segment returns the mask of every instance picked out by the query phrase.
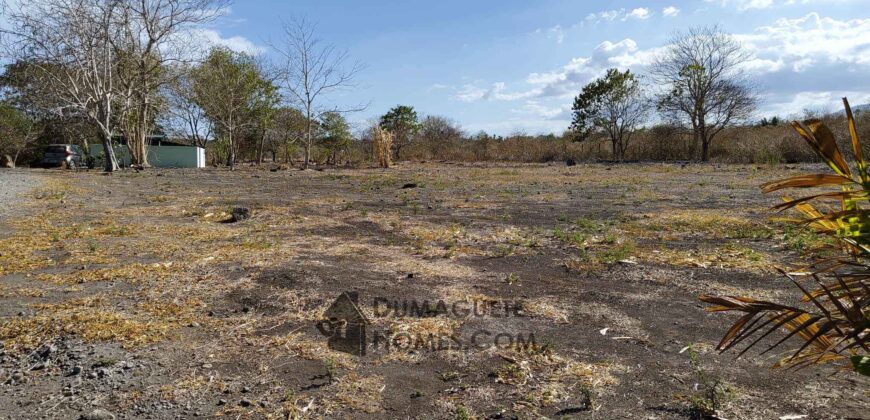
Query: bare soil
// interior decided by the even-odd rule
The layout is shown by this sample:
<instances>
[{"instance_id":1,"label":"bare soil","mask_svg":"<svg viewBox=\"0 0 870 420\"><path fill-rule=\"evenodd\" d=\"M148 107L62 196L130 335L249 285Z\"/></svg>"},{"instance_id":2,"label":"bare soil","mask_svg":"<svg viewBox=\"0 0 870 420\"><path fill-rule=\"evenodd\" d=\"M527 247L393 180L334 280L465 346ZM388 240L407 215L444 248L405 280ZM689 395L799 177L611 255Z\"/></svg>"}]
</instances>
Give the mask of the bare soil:
<instances>
[{"instance_id":1,"label":"bare soil","mask_svg":"<svg viewBox=\"0 0 870 420\"><path fill-rule=\"evenodd\" d=\"M760 183L819 168L648 164L612 165L470 165L407 163L389 170L329 168L321 171L268 171L268 167L237 170L154 170L104 175L98 172L30 171L0 172L0 343L0 418L77 418L103 409L119 418L677 418L701 418L711 410L728 419L807 418L863 418L870 404L866 379L830 366L798 371L770 368L791 346L761 355L755 349L739 359L713 350L735 316L705 312L699 294L749 295L794 303L799 296L773 267L792 267L823 238L770 220L770 209L780 198L760 193ZM332 348L317 326L335 299L345 291L359 293L359 307L368 318L365 356L352 355ZM385 302L425 303L433 307L420 313L387 311ZM234 207L251 208L250 220L226 223ZM446 313L433 305L443 301Z\"/></svg>"}]
</instances>

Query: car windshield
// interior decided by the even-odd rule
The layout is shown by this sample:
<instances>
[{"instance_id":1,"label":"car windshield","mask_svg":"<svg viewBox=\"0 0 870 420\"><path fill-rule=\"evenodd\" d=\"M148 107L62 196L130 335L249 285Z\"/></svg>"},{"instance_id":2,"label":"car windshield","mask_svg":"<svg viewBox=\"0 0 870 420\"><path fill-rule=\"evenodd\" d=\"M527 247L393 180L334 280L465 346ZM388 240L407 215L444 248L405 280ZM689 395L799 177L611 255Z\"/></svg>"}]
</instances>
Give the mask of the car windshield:
<instances>
[{"instance_id":1,"label":"car windshield","mask_svg":"<svg viewBox=\"0 0 870 420\"><path fill-rule=\"evenodd\" d=\"M66 151L66 146L47 146L45 151L47 152L45 153L65 153Z\"/></svg>"}]
</instances>

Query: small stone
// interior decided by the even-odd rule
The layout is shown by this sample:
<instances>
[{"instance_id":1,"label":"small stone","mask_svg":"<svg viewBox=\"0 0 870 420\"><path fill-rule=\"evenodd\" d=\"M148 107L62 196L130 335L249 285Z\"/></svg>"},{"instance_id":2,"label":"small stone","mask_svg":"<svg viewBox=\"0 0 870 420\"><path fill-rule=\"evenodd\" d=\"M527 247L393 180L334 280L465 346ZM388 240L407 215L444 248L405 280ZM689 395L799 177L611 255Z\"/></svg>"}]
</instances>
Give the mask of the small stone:
<instances>
[{"instance_id":1,"label":"small stone","mask_svg":"<svg viewBox=\"0 0 870 420\"><path fill-rule=\"evenodd\" d=\"M214 366L210 363L204 363L200 366L204 369L210 369Z\"/></svg>"},{"instance_id":2,"label":"small stone","mask_svg":"<svg viewBox=\"0 0 870 420\"><path fill-rule=\"evenodd\" d=\"M217 403L218 406L222 406L227 404L227 401L224 399L219 399Z\"/></svg>"},{"instance_id":3,"label":"small stone","mask_svg":"<svg viewBox=\"0 0 870 420\"><path fill-rule=\"evenodd\" d=\"M243 221L249 219L251 216L251 212L249 208L243 207L237 207L232 210L232 217L230 221L231 223L235 223Z\"/></svg>"},{"instance_id":4,"label":"small stone","mask_svg":"<svg viewBox=\"0 0 870 420\"><path fill-rule=\"evenodd\" d=\"M252 405L252 403L249 399L245 398L244 398L239 401L239 406L244 407L248 407Z\"/></svg>"},{"instance_id":5,"label":"small stone","mask_svg":"<svg viewBox=\"0 0 870 420\"><path fill-rule=\"evenodd\" d=\"M57 348L53 345L48 344L40 347L37 351L37 355L44 360L48 358L51 354L57 351Z\"/></svg>"},{"instance_id":6,"label":"small stone","mask_svg":"<svg viewBox=\"0 0 870 420\"><path fill-rule=\"evenodd\" d=\"M80 420L113 420L116 418L114 414L102 409L96 409L87 414L83 414L80 418Z\"/></svg>"},{"instance_id":7,"label":"small stone","mask_svg":"<svg viewBox=\"0 0 870 420\"><path fill-rule=\"evenodd\" d=\"M251 391L250 387L246 386L244 386L241 391L243 393L249 393Z\"/></svg>"}]
</instances>

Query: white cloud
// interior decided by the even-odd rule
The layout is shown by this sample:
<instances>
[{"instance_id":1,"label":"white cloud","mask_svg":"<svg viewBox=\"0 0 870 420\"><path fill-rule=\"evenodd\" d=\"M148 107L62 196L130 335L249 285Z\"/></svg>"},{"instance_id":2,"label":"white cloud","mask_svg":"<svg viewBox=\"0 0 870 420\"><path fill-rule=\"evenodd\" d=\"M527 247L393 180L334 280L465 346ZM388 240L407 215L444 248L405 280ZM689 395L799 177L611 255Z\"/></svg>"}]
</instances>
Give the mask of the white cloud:
<instances>
[{"instance_id":1,"label":"white cloud","mask_svg":"<svg viewBox=\"0 0 870 420\"><path fill-rule=\"evenodd\" d=\"M594 13L589 14L586 18L587 21L599 22L602 21L613 21L625 14L625 9L620 9L618 10L611 10Z\"/></svg>"},{"instance_id":2,"label":"white cloud","mask_svg":"<svg viewBox=\"0 0 870 420\"><path fill-rule=\"evenodd\" d=\"M794 118L801 118L804 110L819 111L823 113L836 112L843 110L842 98L848 96L851 106L870 103L870 92L840 90L836 91L803 91L791 94L777 95L770 95L767 99L767 105L762 108L760 115L776 115Z\"/></svg>"},{"instance_id":3,"label":"white cloud","mask_svg":"<svg viewBox=\"0 0 870 420\"><path fill-rule=\"evenodd\" d=\"M474 84L467 84L458 89L454 95L454 99L465 102L475 102L485 100L489 100L510 101L527 98L533 96L534 92L521 92L509 93L505 92L506 86L505 82L495 82L488 88L482 88Z\"/></svg>"},{"instance_id":4,"label":"white cloud","mask_svg":"<svg viewBox=\"0 0 870 420\"><path fill-rule=\"evenodd\" d=\"M192 30L186 35L186 39L189 39L189 44L202 44L208 48L218 46L222 46L237 52L242 52L253 55L257 55L265 51L265 48L257 45L246 38L241 36L223 37L217 30L201 28Z\"/></svg>"},{"instance_id":5,"label":"white cloud","mask_svg":"<svg viewBox=\"0 0 870 420\"><path fill-rule=\"evenodd\" d=\"M672 6L667 6L669 7L665 7L662 11L662 15L666 17L675 17L680 13L680 9L676 7Z\"/></svg>"},{"instance_id":6,"label":"white cloud","mask_svg":"<svg viewBox=\"0 0 870 420\"><path fill-rule=\"evenodd\" d=\"M733 6L740 11L745 11L753 9L765 9L773 7L789 6L799 4L807 5L812 4L837 3L845 3L853 0L704 0L709 3L717 3L724 7Z\"/></svg>"},{"instance_id":7,"label":"white cloud","mask_svg":"<svg viewBox=\"0 0 870 420\"><path fill-rule=\"evenodd\" d=\"M609 10L590 14L586 17L586 21L596 23L604 21L608 22L612 22L618 19L621 21L626 21L631 19L638 20L645 20L651 17L653 13L650 9L641 7L642 8L636 8L629 11L622 9Z\"/></svg>"},{"instance_id":8,"label":"white cloud","mask_svg":"<svg viewBox=\"0 0 870 420\"><path fill-rule=\"evenodd\" d=\"M565 118L568 114L570 110L570 107L564 106L546 106L535 100L527 100L521 108L517 109L512 109L512 112L518 114L531 115L537 118L550 119Z\"/></svg>"},{"instance_id":9,"label":"white cloud","mask_svg":"<svg viewBox=\"0 0 870 420\"><path fill-rule=\"evenodd\" d=\"M642 20L648 19L651 15L650 9L644 8L635 8L626 14L623 18L623 20L633 19Z\"/></svg>"},{"instance_id":10,"label":"white cloud","mask_svg":"<svg viewBox=\"0 0 870 420\"><path fill-rule=\"evenodd\" d=\"M759 115L787 115L801 112L805 108L835 111L840 108L840 98L847 95L854 105L870 102L870 81L866 76L870 71L870 18L847 19L839 20L810 13L805 16L791 19L779 19L748 32L733 35L753 56L741 66L754 80L765 94ZM490 100L503 101L524 101L512 108L512 113L522 117L518 121L535 121L537 127L547 126L553 121L570 119L565 107L583 86L601 75L609 68L629 69L642 75L666 46L641 48L634 39L627 38L617 41L604 41L597 45L589 55L575 57L562 66L548 71L529 73L523 81L512 85L500 82L487 87L478 81L455 90L455 99L471 102ZM514 121L512 127L521 123Z\"/></svg>"},{"instance_id":11,"label":"white cloud","mask_svg":"<svg viewBox=\"0 0 870 420\"><path fill-rule=\"evenodd\" d=\"M556 25L544 31L540 29L536 30L536 33L546 33L547 39L555 39L558 44L561 44L564 40L566 36L566 30L560 25Z\"/></svg>"},{"instance_id":12,"label":"white cloud","mask_svg":"<svg viewBox=\"0 0 870 420\"><path fill-rule=\"evenodd\" d=\"M784 61L787 66L792 67L797 71L819 61L824 61L856 65L870 65L870 18L841 21L826 17L821 17L816 13L810 13L803 17L794 19L779 19L773 25L760 27L750 34L734 36L757 55Z\"/></svg>"},{"instance_id":13,"label":"white cloud","mask_svg":"<svg viewBox=\"0 0 870 420\"><path fill-rule=\"evenodd\" d=\"M661 48L640 50L634 40L628 38L617 42L605 41L599 44L589 56L575 58L560 68L549 72L531 73L526 77L527 89L509 92L504 82L497 82L487 89L476 84L467 84L458 89L454 95L454 99L466 102L475 102L485 100L511 101L523 99L546 98L569 98L574 96L583 86L601 75L609 68L631 69L635 71L651 64Z\"/></svg>"}]
</instances>

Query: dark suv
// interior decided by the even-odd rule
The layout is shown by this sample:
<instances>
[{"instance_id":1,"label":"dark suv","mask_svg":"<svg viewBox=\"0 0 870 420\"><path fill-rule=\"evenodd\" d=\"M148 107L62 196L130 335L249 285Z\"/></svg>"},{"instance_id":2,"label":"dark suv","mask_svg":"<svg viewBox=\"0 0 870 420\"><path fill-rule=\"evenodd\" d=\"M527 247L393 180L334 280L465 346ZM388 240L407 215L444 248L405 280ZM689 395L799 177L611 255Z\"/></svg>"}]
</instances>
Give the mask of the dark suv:
<instances>
[{"instance_id":1,"label":"dark suv","mask_svg":"<svg viewBox=\"0 0 870 420\"><path fill-rule=\"evenodd\" d=\"M73 169L80 167L84 158L84 154L82 150L79 146L66 144L57 144L45 146L43 158L40 162L40 167L61 167Z\"/></svg>"}]
</instances>

